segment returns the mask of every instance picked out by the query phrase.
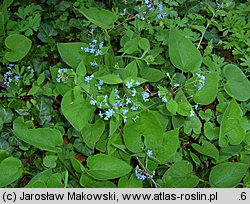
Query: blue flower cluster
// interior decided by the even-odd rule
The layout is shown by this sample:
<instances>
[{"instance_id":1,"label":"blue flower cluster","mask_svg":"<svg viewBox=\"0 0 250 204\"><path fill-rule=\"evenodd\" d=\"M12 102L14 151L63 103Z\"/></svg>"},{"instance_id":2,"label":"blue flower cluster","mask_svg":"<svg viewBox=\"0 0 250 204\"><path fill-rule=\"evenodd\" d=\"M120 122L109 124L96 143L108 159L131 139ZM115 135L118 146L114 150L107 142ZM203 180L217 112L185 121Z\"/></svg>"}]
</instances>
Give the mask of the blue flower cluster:
<instances>
[{"instance_id":1,"label":"blue flower cluster","mask_svg":"<svg viewBox=\"0 0 250 204\"><path fill-rule=\"evenodd\" d=\"M155 177L155 172L150 173L146 172L143 170L137 167L135 170L135 175L137 179L143 181L147 179L148 178L153 179L154 175Z\"/></svg>"},{"instance_id":2,"label":"blue flower cluster","mask_svg":"<svg viewBox=\"0 0 250 204\"><path fill-rule=\"evenodd\" d=\"M199 83L198 90L200 90L204 87L205 83L206 77L198 73L196 73L196 77L197 76L199 80L198 79Z\"/></svg>"},{"instance_id":3,"label":"blue flower cluster","mask_svg":"<svg viewBox=\"0 0 250 204\"><path fill-rule=\"evenodd\" d=\"M95 38L94 40L93 38L92 43L89 44L89 47L81 47L82 50L87 53L94 54L96 56L102 55L101 54L101 50L103 47L104 43L103 41L99 43L99 46L97 42L98 42Z\"/></svg>"},{"instance_id":4,"label":"blue flower cluster","mask_svg":"<svg viewBox=\"0 0 250 204\"><path fill-rule=\"evenodd\" d=\"M68 71L68 69L66 68L59 68L58 71L56 80L58 83L67 81L68 79L68 75L66 74Z\"/></svg>"},{"instance_id":5,"label":"blue flower cluster","mask_svg":"<svg viewBox=\"0 0 250 204\"><path fill-rule=\"evenodd\" d=\"M11 70L10 70L6 71L6 72L3 77L3 84L8 87L10 86L10 82L11 83L17 84L20 79L20 75L15 73ZM31 71L30 72L32 75L34 72L33 68L32 70L30 65L29 67L28 65L27 69ZM10 69L14 67L16 65L12 64L8 64L8 68Z\"/></svg>"},{"instance_id":6,"label":"blue flower cluster","mask_svg":"<svg viewBox=\"0 0 250 204\"><path fill-rule=\"evenodd\" d=\"M154 11L156 14L157 19L161 20L162 19L166 16L167 16L167 12L164 12L163 9L163 5L162 3L156 4L152 4L150 0L144 0L144 4L149 11ZM145 11L140 15L141 14L136 14L135 16L140 19L143 20L145 20L145 17L142 16L147 14L147 12Z\"/></svg>"},{"instance_id":7,"label":"blue flower cluster","mask_svg":"<svg viewBox=\"0 0 250 204\"><path fill-rule=\"evenodd\" d=\"M222 4L218 3L219 8L224 9L225 7L224 3L220 3ZM228 2L226 2L226 7L230 6L231 4L232 6L233 1L232 0Z\"/></svg>"}]
</instances>

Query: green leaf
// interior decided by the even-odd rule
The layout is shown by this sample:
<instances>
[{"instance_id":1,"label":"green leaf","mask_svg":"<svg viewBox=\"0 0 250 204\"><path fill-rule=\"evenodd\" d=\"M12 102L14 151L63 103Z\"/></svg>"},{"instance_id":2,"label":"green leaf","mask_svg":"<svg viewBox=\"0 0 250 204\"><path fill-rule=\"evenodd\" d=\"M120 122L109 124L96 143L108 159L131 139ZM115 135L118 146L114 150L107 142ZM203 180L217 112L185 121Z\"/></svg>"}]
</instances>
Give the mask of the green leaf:
<instances>
[{"instance_id":1,"label":"green leaf","mask_svg":"<svg viewBox=\"0 0 250 204\"><path fill-rule=\"evenodd\" d=\"M179 146L179 130L177 129L173 129L175 130L171 130L164 133L163 138L164 136L163 144L162 146L154 151L155 152L155 156L160 162L160 164L164 164L168 162L170 158L172 158L176 153Z\"/></svg>"},{"instance_id":2,"label":"green leaf","mask_svg":"<svg viewBox=\"0 0 250 204\"><path fill-rule=\"evenodd\" d=\"M88 174L93 177L99 180L104 180L117 178L125 175L129 173L132 169L132 167L124 161L112 156L110 156L103 154L99 154L92 156L88 157L87 161L87 165L89 169L87 171Z\"/></svg>"},{"instance_id":3,"label":"green leaf","mask_svg":"<svg viewBox=\"0 0 250 204\"><path fill-rule=\"evenodd\" d=\"M194 133L199 134L201 133L201 129L202 125L200 120L196 115L192 117L189 117L185 120L184 125L184 130L185 134L189 134L193 131Z\"/></svg>"},{"instance_id":4,"label":"green leaf","mask_svg":"<svg viewBox=\"0 0 250 204\"><path fill-rule=\"evenodd\" d=\"M47 184L46 184L49 178L51 177L52 173L52 169L49 169L39 173L33 177L25 187L26 188L46 188L47 186Z\"/></svg>"},{"instance_id":5,"label":"green leaf","mask_svg":"<svg viewBox=\"0 0 250 204\"><path fill-rule=\"evenodd\" d=\"M0 178L0 186L1 188L6 186L10 184L15 181L22 176L22 171L23 173L22 167L22 163L19 159L12 157L8 157L1 161L0 166L0 173L1 171Z\"/></svg>"},{"instance_id":6,"label":"green leaf","mask_svg":"<svg viewBox=\"0 0 250 204\"><path fill-rule=\"evenodd\" d=\"M217 95L218 91L219 79L220 79L218 73L211 72L213 73L204 73L205 78L206 76L205 83L205 84L203 88L195 93L194 96L194 101L199 104L206 105L207 105L213 102L215 99Z\"/></svg>"},{"instance_id":7,"label":"green leaf","mask_svg":"<svg viewBox=\"0 0 250 204\"><path fill-rule=\"evenodd\" d=\"M115 74L109 74L99 77L98 78L99 80L103 80L104 83L112 85L113 84L118 84L122 83L122 81L120 77L119 77Z\"/></svg>"},{"instance_id":8,"label":"green leaf","mask_svg":"<svg viewBox=\"0 0 250 204\"><path fill-rule=\"evenodd\" d=\"M225 76L227 80L227 82L224 87L228 95L240 101L247 101L250 97L250 83L246 76L245 75L241 70L240 68L232 64L229 64L225 66L223 70Z\"/></svg>"},{"instance_id":9,"label":"green leaf","mask_svg":"<svg viewBox=\"0 0 250 204\"><path fill-rule=\"evenodd\" d=\"M177 103L173 100L172 99L169 101L168 102L166 105L167 108L169 112L173 114L174 115L176 115L176 113L178 109L178 103Z\"/></svg>"},{"instance_id":10,"label":"green leaf","mask_svg":"<svg viewBox=\"0 0 250 204\"><path fill-rule=\"evenodd\" d=\"M72 125L76 130L81 131L83 128L87 123L94 111L94 108L89 103L84 100L81 92L81 88L79 87L75 87L74 89L69 91L63 96L62 103L62 112L66 118Z\"/></svg>"},{"instance_id":11,"label":"green leaf","mask_svg":"<svg viewBox=\"0 0 250 204\"><path fill-rule=\"evenodd\" d=\"M202 144L202 146L199 145L194 143L192 145L193 148L200 153L215 159L216 160L218 160L219 156L219 152L215 146L211 143L206 141L203 141Z\"/></svg>"},{"instance_id":12,"label":"green leaf","mask_svg":"<svg viewBox=\"0 0 250 204\"><path fill-rule=\"evenodd\" d=\"M229 103L229 104L223 115L221 122L219 140L219 145L222 147L226 147L229 143L233 145L237 145L241 143L244 139L246 135L246 131L242 126L242 112L239 106L235 100L236 99L232 99Z\"/></svg>"},{"instance_id":13,"label":"green leaf","mask_svg":"<svg viewBox=\"0 0 250 204\"><path fill-rule=\"evenodd\" d=\"M124 130L124 142L127 148L131 151L135 153L142 152L144 148L149 149L154 149L160 147L161 147L163 140L163 130L161 124L153 113L149 111L145 111L140 114L140 115L136 122L130 119L125 125Z\"/></svg>"},{"instance_id":14,"label":"green leaf","mask_svg":"<svg viewBox=\"0 0 250 204\"><path fill-rule=\"evenodd\" d=\"M248 165L246 164L241 163L237 162L231 163L233 162L227 162L216 165L215 167L212 168L212 169L209 176L209 182L212 188L229 188L236 187L241 181L244 175L246 175L248 167Z\"/></svg>"},{"instance_id":15,"label":"green leaf","mask_svg":"<svg viewBox=\"0 0 250 204\"><path fill-rule=\"evenodd\" d=\"M32 42L31 40L24 36L19 34L11 34L13 35L9 35L5 40L5 44L8 49L10 49L11 50L5 53L5 57L8 61L12 62L16 62L19 61L25 57L28 53L31 48Z\"/></svg>"},{"instance_id":16,"label":"green leaf","mask_svg":"<svg viewBox=\"0 0 250 204\"><path fill-rule=\"evenodd\" d=\"M145 51L148 51L150 48L150 43L148 39L144 38L140 38L138 44L141 49Z\"/></svg>"},{"instance_id":17,"label":"green leaf","mask_svg":"<svg viewBox=\"0 0 250 204\"><path fill-rule=\"evenodd\" d=\"M125 176L120 178L118 183L118 187L121 188L142 188L143 186L142 181L138 180L133 173L132 176L129 178L128 178Z\"/></svg>"},{"instance_id":18,"label":"green leaf","mask_svg":"<svg viewBox=\"0 0 250 204\"><path fill-rule=\"evenodd\" d=\"M191 106L188 101L183 91L182 90L178 91L175 97L174 101L178 104L177 114L178 113L183 116L189 116L191 111Z\"/></svg>"},{"instance_id":19,"label":"green leaf","mask_svg":"<svg viewBox=\"0 0 250 204\"><path fill-rule=\"evenodd\" d=\"M105 30L106 30L110 28L114 27L114 24L117 19L117 18L116 14L108 10L95 8L87 8L89 9L82 7L84 8L79 9L80 13L84 15L89 21Z\"/></svg>"},{"instance_id":20,"label":"green leaf","mask_svg":"<svg viewBox=\"0 0 250 204\"><path fill-rule=\"evenodd\" d=\"M87 145L89 148L94 149L96 142L99 140L105 129L105 124L103 120L98 120L93 124L89 124L89 123L82 129L81 134L84 141Z\"/></svg>"},{"instance_id":21,"label":"green leaf","mask_svg":"<svg viewBox=\"0 0 250 204\"><path fill-rule=\"evenodd\" d=\"M52 36L56 36L58 34L56 30L53 28L54 27L46 23L41 23L40 28L39 26L39 31L37 37L43 42L48 43L49 41Z\"/></svg>"},{"instance_id":22,"label":"green leaf","mask_svg":"<svg viewBox=\"0 0 250 204\"><path fill-rule=\"evenodd\" d=\"M84 51L80 48L84 47L82 48L86 47L86 44L81 42L74 42L70 43L58 43L57 46L59 53L64 62L66 62L70 67L75 68L77 67L82 60L85 55Z\"/></svg>"},{"instance_id":23,"label":"green leaf","mask_svg":"<svg viewBox=\"0 0 250 204\"><path fill-rule=\"evenodd\" d=\"M193 168L192 164L190 162L183 160L179 160L181 161L178 161L171 166L163 176L162 179L164 183L164 187L171 188L175 187L176 188L192 188L196 187L199 182L199 178L195 175L194 176Z\"/></svg>"},{"instance_id":24,"label":"green leaf","mask_svg":"<svg viewBox=\"0 0 250 204\"><path fill-rule=\"evenodd\" d=\"M140 73L142 77L143 78L150 82L157 82L161 80L161 79L165 77L165 74L159 70L158 69L150 68L142 68L141 70L140 68Z\"/></svg>"},{"instance_id":25,"label":"green leaf","mask_svg":"<svg viewBox=\"0 0 250 204\"><path fill-rule=\"evenodd\" d=\"M202 57L200 53L193 43L182 35L180 31L173 29L171 29L169 33L169 56L172 63L176 68L180 69L185 72L195 72L199 70L202 62Z\"/></svg>"},{"instance_id":26,"label":"green leaf","mask_svg":"<svg viewBox=\"0 0 250 204\"><path fill-rule=\"evenodd\" d=\"M80 185L84 187L85 188L116 188L116 185L113 183L109 181L100 181L95 179L91 177L87 174L86 173L82 173L81 175L80 182L79 180Z\"/></svg>"},{"instance_id":27,"label":"green leaf","mask_svg":"<svg viewBox=\"0 0 250 204\"><path fill-rule=\"evenodd\" d=\"M5 107L0 107L0 120L4 123L8 123L12 122L13 117L14 115L12 111L10 110L12 109L3 108Z\"/></svg>"},{"instance_id":28,"label":"green leaf","mask_svg":"<svg viewBox=\"0 0 250 204\"><path fill-rule=\"evenodd\" d=\"M22 117L18 117L13 123L13 132L17 138L40 149L49 151L57 153L61 151L61 148L57 147L62 145L63 143L61 132L55 129L49 128L38 128L28 129L27 123L25 123Z\"/></svg>"},{"instance_id":29,"label":"green leaf","mask_svg":"<svg viewBox=\"0 0 250 204\"><path fill-rule=\"evenodd\" d=\"M129 77L137 77L138 73L138 69L137 64L135 60L134 60L128 64L124 69L126 72L126 76Z\"/></svg>"}]
</instances>

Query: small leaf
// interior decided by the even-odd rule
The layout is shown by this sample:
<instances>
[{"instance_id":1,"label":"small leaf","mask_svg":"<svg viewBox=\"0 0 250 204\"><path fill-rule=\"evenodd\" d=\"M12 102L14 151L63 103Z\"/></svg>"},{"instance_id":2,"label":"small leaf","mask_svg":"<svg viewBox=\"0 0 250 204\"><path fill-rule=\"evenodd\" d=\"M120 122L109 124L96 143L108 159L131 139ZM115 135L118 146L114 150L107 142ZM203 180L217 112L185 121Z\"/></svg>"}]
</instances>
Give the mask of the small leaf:
<instances>
[{"instance_id":1,"label":"small leaf","mask_svg":"<svg viewBox=\"0 0 250 204\"><path fill-rule=\"evenodd\" d=\"M89 168L87 171L88 174L93 177L99 180L104 180L117 178L125 175L129 173L132 169L132 167L124 161L112 156L110 156L103 154L99 154L92 156L88 157L87 161L87 165Z\"/></svg>"},{"instance_id":2,"label":"small leaf","mask_svg":"<svg viewBox=\"0 0 250 204\"><path fill-rule=\"evenodd\" d=\"M175 67L180 69L185 72L195 72L199 70L202 62L202 57L200 53L193 43L182 35L180 31L173 29L171 29L169 35L169 53L170 59L172 63Z\"/></svg>"},{"instance_id":3,"label":"small leaf","mask_svg":"<svg viewBox=\"0 0 250 204\"><path fill-rule=\"evenodd\" d=\"M49 41L52 36L56 36L58 34L54 28L52 28L54 27L46 23L41 23L40 28L39 26L39 31L37 36L41 41L46 43L49 42Z\"/></svg>"},{"instance_id":4,"label":"small leaf","mask_svg":"<svg viewBox=\"0 0 250 204\"><path fill-rule=\"evenodd\" d=\"M13 35L9 35L5 40L5 44L8 49L10 49L10 51L8 52L6 52L5 57L8 61L12 62L16 62L19 61L25 57L28 53L31 48L32 42L31 40L24 36L19 34L11 34Z\"/></svg>"},{"instance_id":5,"label":"small leaf","mask_svg":"<svg viewBox=\"0 0 250 204\"><path fill-rule=\"evenodd\" d=\"M22 168L22 163L19 159L12 157L7 157L7 158L1 161L0 166L0 173L1 171L0 178L0 188L4 187L10 184L15 181L19 178L21 177L23 171Z\"/></svg>"},{"instance_id":6,"label":"small leaf","mask_svg":"<svg viewBox=\"0 0 250 204\"><path fill-rule=\"evenodd\" d=\"M103 81L103 82L107 84L112 84L110 85L114 84L118 84L122 83L122 81L120 77L119 77L115 74L109 74L99 77L98 78L98 79Z\"/></svg>"},{"instance_id":7,"label":"small leaf","mask_svg":"<svg viewBox=\"0 0 250 204\"><path fill-rule=\"evenodd\" d=\"M230 162L227 162L216 165L215 167L212 168L212 169L209 176L209 182L212 188L232 188L238 186L241 181L244 175L246 175L248 167L248 165L246 164L241 163L237 162L234 163Z\"/></svg>"}]
</instances>

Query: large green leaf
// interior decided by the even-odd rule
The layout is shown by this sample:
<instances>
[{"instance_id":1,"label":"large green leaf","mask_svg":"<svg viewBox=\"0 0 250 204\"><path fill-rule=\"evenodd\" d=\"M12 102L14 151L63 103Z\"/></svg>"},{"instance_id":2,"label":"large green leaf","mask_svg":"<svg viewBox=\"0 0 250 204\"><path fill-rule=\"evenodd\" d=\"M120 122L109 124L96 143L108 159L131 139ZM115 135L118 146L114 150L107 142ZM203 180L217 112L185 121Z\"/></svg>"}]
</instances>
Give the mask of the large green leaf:
<instances>
[{"instance_id":1,"label":"large green leaf","mask_svg":"<svg viewBox=\"0 0 250 204\"><path fill-rule=\"evenodd\" d=\"M163 176L162 179L164 183L164 185L163 187L187 188L192 188L196 187L199 182L199 178L195 175L194 176L193 168L192 164L190 162L183 160L179 160L181 161L178 161L171 166Z\"/></svg>"},{"instance_id":2,"label":"large green leaf","mask_svg":"<svg viewBox=\"0 0 250 204\"><path fill-rule=\"evenodd\" d=\"M113 182L109 181L105 181L105 180L103 181L97 180L85 173L82 173L79 181L80 185L84 187L85 188L116 188L116 186Z\"/></svg>"},{"instance_id":3,"label":"large green leaf","mask_svg":"<svg viewBox=\"0 0 250 204\"><path fill-rule=\"evenodd\" d=\"M180 31L177 30L172 28L170 31L169 36L169 53L170 59L172 63L175 67L180 69L185 72L195 72L199 70L202 62L202 57L200 53L193 43L182 35Z\"/></svg>"},{"instance_id":4,"label":"large green leaf","mask_svg":"<svg viewBox=\"0 0 250 204\"><path fill-rule=\"evenodd\" d=\"M81 131L83 127L87 124L94 110L93 106L92 106L87 102L84 99L81 92L81 88L80 87L76 87L72 90L71 90L64 95L62 101L62 111L67 120L69 121L76 130Z\"/></svg>"},{"instance_id":5,"label":"large green leaf","mask_svg":"<svg viewBox=\"0 0 250 204\"><path fill-rule=\"evenodd\" d=\"M0 164L0 188L4 187L10 184L16 180L20 177L21 177L23 171L22 168L22 163L19 159L12 157L7 157L9 158L5 158Z\"/></svg>"},{"instance_id":6,"label":"large green leaf","mask_svg":"<svg viewBox=\"0 0 250 204\"><path fill-rule=\"evenodd\" d=\"M227 162L219 164L212 168L209 178L209 182L212 188L231 188L236 186L239 185L239 184L243 177L247 173L247 169L250 167L246 164L245 164L237 162L231 163L233 162Z\"/></svg>"},{"instance_id":7,"label":"large green leaf","mask_svg":"<svg viewBox=\"0 0 250 204\"><path fill-rule=\"evenodd\" d=\"M204 73L205 78L206 76L205 83L205 84L203 88L195 93L194 96L194 101L199 104L204 105L206 105L212 103L215 99L217 95L218 91L219 74L213 72L211 73Z\"/></svg>"},{"instance_id":8,"label":"large green leaf","mask_svg":"<svg viewBox=\"0 0 250 204\"><path fill-rule=\"evenodd\" d=\"M114 24L117 19L117 18L116 14L108 10L95 8L88 8L88 9L83 7L79 10L89 21L105 30L106 30L110 28L114 27Z\"/></svg>"},{"instance_id":9,"label":"large green leaf","mask_svg":"<svg viewBox=\"0 0 250 204\"><path fill-rule=\"evenodd\" d=\"M151 68L142 68L141 70L140 68L140 73L142 77L143 78L150 82L157 82L161 80L163 77L164 79L165 74L161 71L157 69Z\"/></svg>"},{"instance_id":10,"label":"large green leaf","mask_svg":"<svg viewBox=\"0 0 250 204\"><path fill-rule=\"evenodd\" d=\"M81 42L74 42L70 43L58 43L57 46L59 53L64 62L66 62L70 67L75 68L79 65L85 55L84 51L80 48L82 48L86 47L86 44Z\"/></svg>"},{"instance_id":11,"label":"large green leaf","mask_svg":"<svg viewBox=\"0 0 250 204\"><path fill-rule=\"evenodd\" d=\"M164 133L163 138L164 136L163 144L162 146L154 151L155 157L159 160L161 164L165 164L169 159L175 155L179 146L179 130L177 129L173 129L175 130L171 130Z\"/></svg>"},{"instance_id":12,"label":"large green leaf","mask_svg":"<svg viewBox=\"0 0 250 204\"><path fill-rule=\"evenodd\" d=\"M145 145L147 149L153 149L161 147L163 140L163 132L164 134L162 127L160 123L153 113L149 111L145 111L140 114L139 118L135 122L129 119L124 128L124 142L127 148L131 151L135 153L137 153L143 151Z\"/></svg>"},{"instance_id":13,"label":"large green leaf","mask_svg":"<svg viewBox=\"0 0 250 204\"><path fill-rule=\"evenodd\" d=\"M244 139L246 135L246 131L243 127L242 122L242 112L239 106L235 100L236 99L232 99L229 104L223 115L221 122L219 140L219 145L222 147L226 147L229 143L233 145L239 145Z\"/></svg>"},{"instance_id":14,"label":"large green leaf","mask_svg":"<svg viewBox=\"0 0 250 204\"><path fill-rule=\"evenodd\" d=\"M28 53L31 47L32 43L30 39L29 39L25 36L18 34L11 34L13 35L9 35L5 40L5 44L8 49L10 49L10 51L6 52L5 57L8 61L12 62L16 62L20 60L25 57Z\"/></svg>"},{"instance_id":15,"label":"large green leaf","mask_svg":"<svg viewBox=\"0 0 250 204\"><path fill-rule=\"evenodd\" d=\"M93 124L89 124L89 123L82 129L81 134L82 132L82 137L85 143L92 149L94 149L96 143L100 138L105 129L105 124L103 120L98 120Z\"/></svg>"},{"instance_id":16,"label":"large green leaf","mask_svg":"<svg viewBox=\"0 0 250 204\"><path fill-rule=\"evenodd\" d=\"M241 70L241 69L236 66L232 64L229 64L225 66L223 71L225 76L227 80L227 82L224 87L228 95L240 101L247 101L250 97L250 83L246 76L245 75Z\"/></svg>"},{"instance_id":17,"label":"large green leaf","mask_svg":"<svg viewBox=\"0 0 250 204\"><path fill-rule=\"evenodd\" d=\"M49 128L37 128L29 129L24 121L22 117L18 117L13 123L13 132L17 138L40 149L49 151L54 152L60 152L61 150L62 149L57 146L61 146L63 143L63 139L60 131L55 129Z\"/></svg>"},{"instance_id":18,"label":"large green leaf","mask_svg":"<svg viewBox=\"0 0 250 204\"><path fill-rule=\"evenodd\" d=\"M119 159L115 157L103 154L99 154L92 156L88 157L87 161L87 165L89 169L87 171L88 174L93 177L100 180L104 180L117 178L125 175L129 173L132 169L132 167L128 164L122 160Z\"/></svg>"}]
</instances>

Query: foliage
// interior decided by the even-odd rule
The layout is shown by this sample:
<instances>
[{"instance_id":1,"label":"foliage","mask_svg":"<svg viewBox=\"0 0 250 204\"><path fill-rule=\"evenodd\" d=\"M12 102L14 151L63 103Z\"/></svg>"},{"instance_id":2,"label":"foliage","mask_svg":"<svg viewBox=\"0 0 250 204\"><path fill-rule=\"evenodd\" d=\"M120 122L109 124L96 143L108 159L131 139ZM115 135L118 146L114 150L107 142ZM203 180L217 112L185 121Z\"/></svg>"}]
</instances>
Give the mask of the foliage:
<instances>
[{"instance_id":1,"label":"foliage","mask_svg":"<svg viewBox=\"0 0 250 204\"><path fill-rule=\"evenodd\" d=\"M44 188L83 187L90 188L105 187L109 188L160 187L192 188L197 187L249 187L250 135L249 111L250 107L249 62L249 3L240 1L149 0L137 1L115 1L72 0L58 1L53 0L27 1L3 0L0 12L0 98L0 187L23 187Z\"/></svg>"}]
</instances>

